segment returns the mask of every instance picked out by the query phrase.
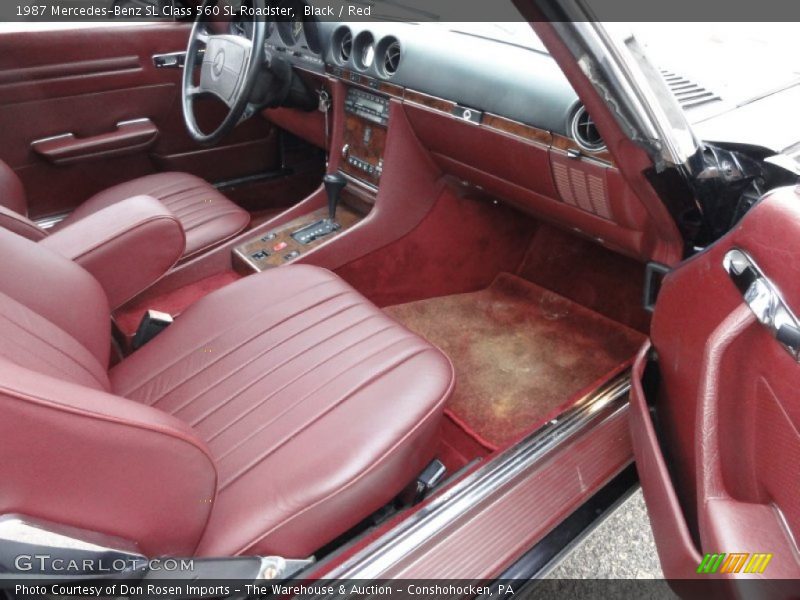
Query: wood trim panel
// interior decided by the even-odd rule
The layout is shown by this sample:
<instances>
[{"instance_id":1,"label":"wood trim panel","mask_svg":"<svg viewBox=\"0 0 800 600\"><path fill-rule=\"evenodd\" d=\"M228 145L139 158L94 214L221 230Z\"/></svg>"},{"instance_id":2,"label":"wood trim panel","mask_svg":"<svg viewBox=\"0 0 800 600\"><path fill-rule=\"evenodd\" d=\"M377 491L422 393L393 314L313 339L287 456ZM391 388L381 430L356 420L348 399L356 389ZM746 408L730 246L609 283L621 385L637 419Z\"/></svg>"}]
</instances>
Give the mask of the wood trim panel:
<instances>
[{"instance_id":1,"label":"wood trim panel","mask_svg":"<svg viewBox=\"0 0 800 600\"><path fill-rule=\"evenodd\" d=\"M596 152L586 152L571 138L495 114L484 112L480 126L520 138L527 141L546 146L565 152L569 151L578 152L582 157L597 160L614 167L613 158L607 150ZM383 93L406 102L441 112L454 119L459 119L451 113L458 106L457 102L367 77L343 68L327 67L327 71L333 76L341 78L345 83L359 85L373 91ZM366 174L350 172L355 176L364 178Z\"/></svg>"},{"instance_id":2,"label":"wood trim panel","mask_svg":"<svg viewBox=\"0 0 800 600\"><path fill-rule=\"evenodd\" d=\"M403 87L384 81L376 79L357 73L345 68L326 66L326 72L331 75L340 79L345 83L359 86L371 91L381 93L399 99L403 97L404 91Z\"/></svg>"},{"instance_id":3,"label":"wood trim panel","mask_svg":"<svg viewBox=\"0 0 800 600\"><path fill-rule=\"evenodd\" d=\"M348 148L347 155L342 157L341 169L347 174L377 186L379 183L387 132L385 127L362 118L356 115L345 112L345 126L343 138L343 144ZM368 165L372 172L358 166L365 163ZM367 136L369 141L365 142Z\"/></svg>"},{"instance_id":4,"label":"wood trim panel","mask_svg":"<svg viewBox=\"0 0 800 600\"><path fill-rule=\"evenodd\" d=\"M233 252L233 263L236 270L247 274L259 272L293 262L308 251L336 238L362 220L365 215L349 206L344 201L347 197L344 190L342 201L337 208L336 221L341 226L339 230L307 244L301 244L290 235L301 228L326 218L328 214L327 207L318 209L295 219L236 247ZM263 258L256 258L252 255L261 252L267 255Z\"/></svg>"},{"instance_id":5,"label":"wood trim panel","mask_svg":"<svg viewBox=\"0 0 800 600\"><path fill-rule=\"evenodd\" d=\"M483 117L482 124L491 129L500 132L508 134L547 146L551 145L554 136L551 132L529 125L503 117L489 113L485 113Z\"/></svg>"},{"instance_id":6,"label":"wood trim panel","mask_svg":"<svg viewBox=\"0 0 800 600\"><path fill-rule=\"evenodd\" d=\"M571 150L579 152L581 156L601 161L613 166L613 160L608 150L592 153L584 151L570 138L511 119L490 113L483 113L480 125L494 131L506 134L547 147L554 148L564 151ZM458 103L412 90L405 89L404 101L440 112L454 119L459 119L451 113Z\"/></svg>"},{"instance_id":7,"label":"wood trim panel","mask_svg":"<svg viewBox=\"0 0 800 600\"><path fill-rule=\"evenodd\" d=\"M552 148L554 148L565 152L570 151L578 152L581 156L591 158L613 165L613 159L610 153L606 150L598 152L589 152L583 149L572 139L558 134L552 134Z\"/></svg>"},{"instance_id":8,"label":"wood trim panel","mask_svg":"<svg viewBox=\"0 0 800 600\"><path fill-rule=\"evenodd\" d=\"M456 102L429 95L424 93L406 89L403 98L405 102L409 102L423 106L450 114L457 105Z\"/></svg>"}]
</instances>

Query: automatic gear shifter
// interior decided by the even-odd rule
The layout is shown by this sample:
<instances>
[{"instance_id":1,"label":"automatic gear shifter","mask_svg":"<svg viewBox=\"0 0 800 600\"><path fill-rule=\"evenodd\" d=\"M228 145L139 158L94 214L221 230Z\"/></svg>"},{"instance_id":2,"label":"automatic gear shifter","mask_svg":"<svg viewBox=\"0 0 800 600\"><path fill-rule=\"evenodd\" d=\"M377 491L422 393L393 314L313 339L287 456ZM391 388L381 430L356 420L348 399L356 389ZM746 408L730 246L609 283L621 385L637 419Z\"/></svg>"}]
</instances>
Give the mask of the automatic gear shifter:
<instances>
[{"instance_id":1,"label":"automatic gear shifter","mask_svg":"<svg viewBox=\"0 0 800 600\"><path fill-rule=\"evenodd\" d=\"M331 234L340 229L341 226L335 221L336 212L340 197L341 192L346 185L346 178L341 174L337 172L324 175L323 182L328 198L328 218L316 222L306 226L296 231L291 234L292 238L304 245Z\"/></svg>"},{"instance_id":2,"label":"automatic gear shifter","mask_svg":"<svg viewBox=\"0 0 800 600\"><path fill-rule=\"evenodd\" d=\"M347 182L344 176L338 172L337 172L324 175L323 182L328 198L329 220L335 223L335 217L341 191L345 188Z\"/></svg>"}]
</instances>

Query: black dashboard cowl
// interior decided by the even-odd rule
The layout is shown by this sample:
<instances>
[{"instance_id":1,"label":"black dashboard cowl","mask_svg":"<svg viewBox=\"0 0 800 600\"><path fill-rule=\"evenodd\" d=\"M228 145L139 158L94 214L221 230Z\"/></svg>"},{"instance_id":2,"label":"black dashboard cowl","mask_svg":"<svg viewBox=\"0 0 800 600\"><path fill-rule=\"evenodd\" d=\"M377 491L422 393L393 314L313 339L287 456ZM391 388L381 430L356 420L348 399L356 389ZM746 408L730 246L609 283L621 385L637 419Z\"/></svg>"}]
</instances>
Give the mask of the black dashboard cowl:
<instances>
[{"instance_id":1,"label":"black dashboard cowl","mask_svg":"<svg viewBox=\"0 0 800 600\"><path fill-rule=\"evenodd\" d=\"M391 22L346 23L354 38L366 31L370 32L380 49L382 39L389 37L397 40L402 53L396 71L388 78L379 59L366 68L360 67L352 57L343 65L339 55L334 33L341 28L342 23L320 23L324 59L326 63L347 68L373 78L389 80L394 84L561 134L568 136L570 119L578 104L577 96L555 61L547 54L537 50L442 28L441 26Z\"/></svg>"}]
</instances>

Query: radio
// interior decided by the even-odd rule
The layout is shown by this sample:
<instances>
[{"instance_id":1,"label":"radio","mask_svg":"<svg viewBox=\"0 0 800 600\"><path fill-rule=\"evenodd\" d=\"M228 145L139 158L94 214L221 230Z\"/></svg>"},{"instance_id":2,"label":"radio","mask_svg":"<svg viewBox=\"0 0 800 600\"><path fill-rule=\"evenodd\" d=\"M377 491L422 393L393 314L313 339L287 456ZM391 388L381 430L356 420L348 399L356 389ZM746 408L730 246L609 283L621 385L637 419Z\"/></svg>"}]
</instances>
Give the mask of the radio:
<instances>
[{"instance_id":1,"label":"radio","mask_svg":"<svg viewBox=\"0 0 800 600\"><path fill-rule=\"evenodd\" d=\"M384 126L388 125L389 111L389 99L355 88L349 88L345 100L345 111L365 119Z\"/></svg>"}]
</instances>

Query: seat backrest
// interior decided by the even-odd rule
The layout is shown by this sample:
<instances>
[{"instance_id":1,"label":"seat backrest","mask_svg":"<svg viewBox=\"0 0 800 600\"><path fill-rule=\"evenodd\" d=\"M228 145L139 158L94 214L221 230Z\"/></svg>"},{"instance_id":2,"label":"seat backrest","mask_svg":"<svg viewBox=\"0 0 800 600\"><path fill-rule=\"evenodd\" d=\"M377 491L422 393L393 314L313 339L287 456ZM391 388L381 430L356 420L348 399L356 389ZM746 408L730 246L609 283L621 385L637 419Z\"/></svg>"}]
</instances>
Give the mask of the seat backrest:
<instances>
[{"instance_id":1,"label":"seat backrest","mask_svg":"<svg viewBox=\"0 0 800 600\"><path fill-rule=\"evenodd\" d=\"M73 262L35 243L0 228L0 254L4 258L0 267L0 356L23 367L64 380L107 391L110 387L107 372L110 349L110 312L107 299L100 285L90 274Z\"/></svg>"},{"instance_id":2,"label":"seat backrest","mask_svg":"<svg viewBox=\"0 0 800 600\"><path fill-rule=\"evenodd\" d=\"M110 310L101 285L81 267L41 245L0 229L0 399L0 515L14 513L134 541L145 554L192 554L202 534L216 493L216 467L206 446L189 426L161 410L111 394L107 371L110 348Z\"/></svg>"}]
</instances>

